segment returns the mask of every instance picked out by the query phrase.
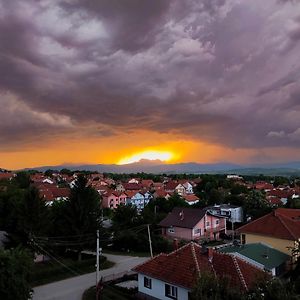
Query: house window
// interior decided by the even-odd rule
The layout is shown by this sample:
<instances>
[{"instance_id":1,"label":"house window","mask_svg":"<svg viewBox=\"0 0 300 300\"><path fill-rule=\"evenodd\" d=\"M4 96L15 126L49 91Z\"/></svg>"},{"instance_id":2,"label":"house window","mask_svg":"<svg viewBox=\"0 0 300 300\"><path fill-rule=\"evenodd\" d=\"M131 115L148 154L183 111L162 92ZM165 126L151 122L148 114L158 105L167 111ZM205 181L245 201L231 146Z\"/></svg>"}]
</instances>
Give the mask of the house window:
<instances>
[{"instance_id":1,"label":"house window","mask_svg":"<svg viewBox=\"0 0 300 300\"><path fill-rule=\"evenodd\" d=\"M165 284L165 296L173 299L177 299L177 287L167 284Z\"/></svg>"},{"instance_id":2,"label":"house window","mask_svg":"<svg viewBox=\"0 0 300 300\"><path fill-rule=\"evenodd\" d=\"M201 228L198 228L194 229L194 234L197 235L201 235Z\"/></svg>"},{"instance_id":3,"label":"house window","mask_svg":"<svg viewBox=\"0 0 300 300\"><path fill-rule=\"evenodd\" d=\"M206 223L207 228L208 227L210 226L210 222L208 220Z\"/></svg>"},{"instance_id":4,"label":"house window","mask_svg":"<svg viewBox=\"0 0 300 300\"><path fill-rule=\"evenodd\" d=\"M219 225L219 220L216 220L215 223L217 225Z\"/></svg>"},{"instance_id":5,"label":"house window","mask_svg":"<svg viewBox=\"0 0 300 300\"><path fill-rule=\"evenodd\" d=\"M175 233L175 229L173 228L169 228L168 231L170 233Z\"/></svg>"},{"instance_id":6,"label":"house window","mask_svg":"<svg viewBox=\"0 0 300 300\"><path fill-rule=\"evenodd\" d=\"M245 244L246 242L246 238L245 234L241 234L241 244Z\"/></svg>"},{"instance_id":7,"label":"house window","mask_svg":"<svg viewBox=\"0 0 300 300\"><path fill-rule=\"evenodd\" d=\"M153 288L152 287L152 280L150 278L146 277L144 277L144 287L148 288L149 289Z\"/></svg>"}]
</instances>

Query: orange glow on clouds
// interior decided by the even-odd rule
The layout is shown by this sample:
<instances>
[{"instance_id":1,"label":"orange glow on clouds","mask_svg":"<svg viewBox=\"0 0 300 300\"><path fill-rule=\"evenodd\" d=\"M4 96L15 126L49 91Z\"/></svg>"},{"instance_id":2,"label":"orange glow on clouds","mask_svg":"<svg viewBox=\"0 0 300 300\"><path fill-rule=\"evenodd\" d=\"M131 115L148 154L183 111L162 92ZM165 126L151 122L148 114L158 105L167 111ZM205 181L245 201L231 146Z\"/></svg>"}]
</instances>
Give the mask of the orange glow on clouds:
<instances>
[{"instance_id":1,"label":"orange glow on clouds","mask_svg":"<svg viewBox=\"0 0 300 300\"><path fill-rule=\"evenodd\" d=\"M133 154L133 155L122 158L118 163L120 165L133 163L138 162L143 159L152 160L159 160L165 162L171 161L174 156L175 155L171 152L167 151L147 150L148 151L144 151L137 153Z\"/></svg>"}]
</instances>

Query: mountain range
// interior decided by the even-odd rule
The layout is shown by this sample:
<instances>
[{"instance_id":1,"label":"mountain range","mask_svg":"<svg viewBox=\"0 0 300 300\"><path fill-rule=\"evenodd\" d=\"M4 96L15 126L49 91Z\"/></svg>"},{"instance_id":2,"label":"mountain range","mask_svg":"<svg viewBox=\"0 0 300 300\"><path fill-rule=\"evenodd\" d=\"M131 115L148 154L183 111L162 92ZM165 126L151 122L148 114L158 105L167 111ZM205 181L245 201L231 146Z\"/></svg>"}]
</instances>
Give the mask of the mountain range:
<instances>
[{"instance_id":1,"label":"mountain range","mask_svg":"<svg viewBox=\"0 0 300 300\"><path fill-rule=\"evenodd\" d=\"M243 175L257 175L261 174L268 175L300 175L300 161L271 164L263 164L241 165L226 162L205 164L192 162L171 164L165 163L159 160L147 160L143 159L138 162L123 165L109 164L82 164L78 165L72 164L64 164L56 166L46 166L24 169L28 171L33 169L41 171L45 171L49 169L58 170L65 168L72 170L87 171L96 171L101 173L105 172L110 173L136 173L140 172L160 174L161 173L171 174L182 173L192 173L196 174L211 173L231 173Z\"/></svg>"}]
</instances>

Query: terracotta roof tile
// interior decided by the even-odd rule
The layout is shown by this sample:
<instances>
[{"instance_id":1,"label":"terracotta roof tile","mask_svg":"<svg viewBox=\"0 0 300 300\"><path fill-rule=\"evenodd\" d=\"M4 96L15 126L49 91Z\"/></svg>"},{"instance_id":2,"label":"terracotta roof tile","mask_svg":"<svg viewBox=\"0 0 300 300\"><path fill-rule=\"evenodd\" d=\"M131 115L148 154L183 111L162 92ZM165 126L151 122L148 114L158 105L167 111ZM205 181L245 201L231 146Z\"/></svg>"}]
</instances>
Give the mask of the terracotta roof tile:
<instances>
[{"instance_id":1,"label":"terracotta roof tile","mask_svg":"<svg viewBox=\"0 0 300 300\"><path fill-rule=\"evenodd\" d=\"M274 211L270 213L239 228L238 231L242 233L251 233L270 236L283 239L292 240L297 240L300 236L300 209L293 209L279 208Z\"/></svg>"},{"instance_id":2,"label":"terracotta roof tile","mask_svg":"<svg viewBox=\"0 0 300 300\"><path fill-rule=\"evenodd\" d=\"M254 284L258 274L262 276L266 274L261 270L244 261L227 254L215 252L214 251L212 260L210 260L207 254L202 251L201 246L193 242L192 242L169 254L161 254L134 268L133 270L151 277L179 286L189 289L192 289L196 282L201 272L213 272L219 277L228 276L230 285L234 287L238 287L240 290L245 291Z\"/></svg>"}]
</instances>

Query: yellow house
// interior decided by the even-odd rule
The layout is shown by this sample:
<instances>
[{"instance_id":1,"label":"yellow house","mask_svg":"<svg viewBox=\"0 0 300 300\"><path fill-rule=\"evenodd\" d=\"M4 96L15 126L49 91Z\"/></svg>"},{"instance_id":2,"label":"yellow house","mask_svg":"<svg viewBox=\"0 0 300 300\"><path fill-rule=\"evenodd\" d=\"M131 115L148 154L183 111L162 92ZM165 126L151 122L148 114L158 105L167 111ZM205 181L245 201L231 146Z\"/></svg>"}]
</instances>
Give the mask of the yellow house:
<instances>
[{"instance_id":1,"label":"yellow house","mask_svg":"<svg viewBox=\"0 0 300 300\"><path fill-rule=\"evenodd\" d=\"M264 243L276 249L289 255L293 254L292 253L292 248L296 247L300 236L300 209L293 209L279 208L274 211L239 228L238 231L241 236L241 241L243 244L256 243Z\"/></svg>"}]
</instances>

